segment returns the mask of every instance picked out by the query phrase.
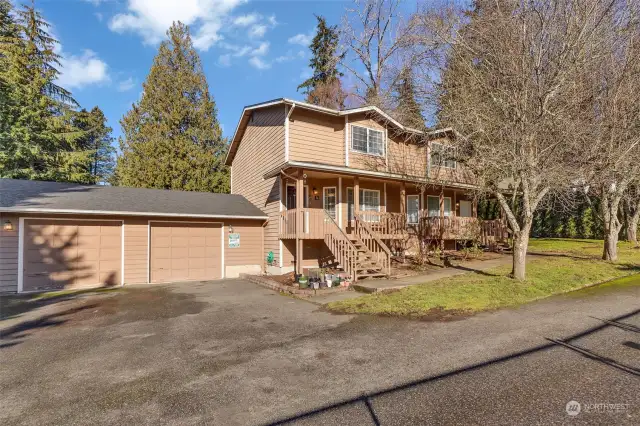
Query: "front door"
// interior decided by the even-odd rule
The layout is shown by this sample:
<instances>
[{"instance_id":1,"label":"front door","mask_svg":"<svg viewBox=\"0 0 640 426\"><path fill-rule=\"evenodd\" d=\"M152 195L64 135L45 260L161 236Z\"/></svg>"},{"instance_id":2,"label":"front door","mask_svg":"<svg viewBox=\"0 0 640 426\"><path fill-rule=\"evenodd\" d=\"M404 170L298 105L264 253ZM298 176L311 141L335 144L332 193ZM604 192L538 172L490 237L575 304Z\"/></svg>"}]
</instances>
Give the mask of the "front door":
<instances>
[{"instance_id":1,"label":"front door","mask_svg":"<svg viewBox=\"0 0 640 426\"><path fill-rule=\"evenodd\" d=\"M296 186L292 185L287 185L286 196L286 206L287 210L296 208ZM303 207L308 209L308 186L304 186L304 194Z\"/></svg>"}]
</instances>

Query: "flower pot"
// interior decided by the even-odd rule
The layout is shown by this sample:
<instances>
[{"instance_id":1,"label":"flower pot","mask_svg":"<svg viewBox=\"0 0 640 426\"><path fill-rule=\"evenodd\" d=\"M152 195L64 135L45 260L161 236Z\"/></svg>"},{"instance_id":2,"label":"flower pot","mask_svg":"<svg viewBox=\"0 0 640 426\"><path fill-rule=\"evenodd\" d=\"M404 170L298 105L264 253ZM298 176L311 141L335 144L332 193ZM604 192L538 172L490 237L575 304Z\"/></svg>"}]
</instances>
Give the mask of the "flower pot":
<instances>
[{"instance_id":1,"label":"flower pot","mask_svg":"<svg viewBox=\"0 0 640 426\"><path fill-rule=\"evenodd\" d=\"M307 277L300 277L298 281L300 289L301 288L308 288L308 281Z\"/></svg>"},{"instance_id":2,"label":"flower pot","mask_svg":"<svg viewBox=\"0 0 640 426\"><path fill-rule=\"evenodd\" d=\"M327 279L326 282L328 288L331 288L332 286L332 281L331 279Z\"/></svg>"},{"instance_id":3,"label":"flower pot","mask_svg":"<svg viewBox=\"0 0 640 426\"><path fill-rule=\"evenodd\" d=\"M320 288L320 282L316 280L316 281L313 282L313 289L317 289L316 290Z\"/></svg>"}]
</instances>

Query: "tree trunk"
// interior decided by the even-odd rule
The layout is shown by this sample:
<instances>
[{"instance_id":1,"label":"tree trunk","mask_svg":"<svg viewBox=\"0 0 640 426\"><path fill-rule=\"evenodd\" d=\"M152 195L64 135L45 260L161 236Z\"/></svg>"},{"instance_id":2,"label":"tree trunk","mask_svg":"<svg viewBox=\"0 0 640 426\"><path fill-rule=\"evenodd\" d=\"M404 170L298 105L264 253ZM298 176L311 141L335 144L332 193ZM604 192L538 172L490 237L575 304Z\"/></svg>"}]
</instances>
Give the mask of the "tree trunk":
<instances>
[{"instance_id":1,"label":"tree trunk","mask_svg":"<svg viewBox=\"0 0 640 426\"><path fill-rule=\"evenodd\" d=\"M605 227L604 246L603 257L602 255L603 260L612 261L617 261L618 257L617 250L618 237L619 229L611 224Z\"/></svg>"},{"instance_id":2,"label":"tree trunk","mask_svg":"<svg viewBox=\"0 0 640 426\"><path fill-rule=\"evenodd\" d=\"M638 225L640 221L640 208L638 208L630 219L627 226L627 232L628 240L632 243L635 248L640 247L640 243L638 241L637 233L638 229Z\"/></svg>"},{"instance_id":3,"label":"tree trunk","mask_svg":"<svg viewBox=\"0 0 640 426\"><path fill-rule=\"evenodd\" d=\"M526 275L526 258L529 240L529 230L516 233L513 240L513 261L512 274L513 278L521 281L525 279Z\"/></svg>"}]
</instances>

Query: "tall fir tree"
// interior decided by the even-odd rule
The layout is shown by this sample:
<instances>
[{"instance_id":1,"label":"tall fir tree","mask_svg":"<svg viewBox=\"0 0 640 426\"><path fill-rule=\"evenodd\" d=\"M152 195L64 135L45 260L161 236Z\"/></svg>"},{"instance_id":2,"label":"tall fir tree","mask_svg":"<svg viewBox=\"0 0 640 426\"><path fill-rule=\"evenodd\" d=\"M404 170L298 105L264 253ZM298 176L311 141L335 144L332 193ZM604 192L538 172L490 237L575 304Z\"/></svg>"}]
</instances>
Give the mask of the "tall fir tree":
<instances>
[{"instance_id":1,"label":"tall fir tree","mask_svg":"<svg viewBox=\"0 0 640 426\"><path fill-rule=\"evenodd\" d=\"M317 23L316 33L309 47L312 53L309 65L313 72L312 76L299 85L297 89L303 89L304 93L307 97L307 102L325 107L341 109L344 107L344 102L346 95L342 88L340 78L343 74L337 69L337 65L340 59L336 53L339 40L337 26L328 26L324 17L316 15Z\"/></svg>"},{"instance_id":2,"label":"tall fir tree","mask_svg":"<svg viewBox=\"0 0 640 426\"><path fill-rule=\"evenodd\" d=\"M72 125L73 109L77 104L69 92L55 83L58 76L59 55L53 50L57 42L47 31L49 25L34 6L24 6L14 14L12 4L4 0L0 5L2 24L2 38L0 42L0 55L3 65L0 69L1 92L0 99L2 115L0 119L0 177L83 182L87 182L87 176L81 172L81 163L87 160L87 154L77 150L77 140L82 133Z\"/></svg>"},{"instance_id":3,"label":"tall fir tree","mask_svg":"<svg viewBox=\"0 0 640 426\"><path fill-rule=\"evenodd\" d=\"M114 140L111 135L112 129L107 124L107 120L102 110L96 106L90 112L83 109L74 115L74 125L84 133L78 140L78 144L81 149L89 154L89 158L85 165L85 169L89 176L91 183L106 183L111 179L115 166L115 158L116 150L113 144Z\"/></svg>"},{"instance_id":4,"label":"tall fir tree","mask_svg":"<svg viewBox=\"0 0 640 426\"><path fill-rule=\"evenodd\" d=\"M396 109L395 114L400 121L404 124L415 129L422 130L426 129L425 121L420 107L416 99L416 94L413 79L410 68L404 68L401 72L395 92L396 102Z\"/></svg>"},{"instance_id":5,"label":"tall fir tree","mask_svg":"<svg viewBox=\"0 0 640 426\"><path fill-rule=\"evenodd\" d=\"M218 122L216 105L210 94L199 56L194 49L187 26L177 21L167 32L168 39L162 42L145 83L141 99L121 120L123 135L120 139L121 155L118 159L113 183L124 186L219 192L229 192L229 172L223 163L227 147L226 141L221 137L221 130Z\"/></svg>"}]
</instances>

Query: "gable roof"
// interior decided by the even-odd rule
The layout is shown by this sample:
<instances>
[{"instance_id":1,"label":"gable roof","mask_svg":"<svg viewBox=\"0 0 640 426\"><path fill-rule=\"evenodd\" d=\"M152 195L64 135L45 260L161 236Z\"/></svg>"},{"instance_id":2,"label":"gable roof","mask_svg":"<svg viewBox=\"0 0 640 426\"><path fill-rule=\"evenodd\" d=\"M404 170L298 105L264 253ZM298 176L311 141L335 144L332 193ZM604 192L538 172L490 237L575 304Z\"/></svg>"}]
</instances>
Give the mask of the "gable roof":
<instances>
[{"instance_id":1,"label":"gable roof","mask_svg":"<svg viewBox=\"0 0 640 426\"><path fill-rule=\"evenodd\" d=\"M242 138L252 111L259 109L266 108L278 105L289 105L293 107L306 109L334 116L346 116L365 112L374 113L390 123L397 128L403 131L416 134L422 134L423 132L403 125L381 109L375 106L368 106L343 110L332 109L304 102L292 100L287 98L280 98L256 104L246 106L243 110L230 145L225 162L226 165L231 165L240 141ZM452 131L448 128L429 133L438 133Z\"/></svg>"},{"instance_id":2,"label":"gable roof","mask_svg":"<svg viewBox=\"0 0 640 426\"><path fill-rule=\"evenodd\" d=\"M199 192L89 185L41 181L0 179L0 212L42 213L59 214L99 214L118 215L182 217L267 219L267 215L241 195L222 194Z\"/></svg>"}]
</instances>

